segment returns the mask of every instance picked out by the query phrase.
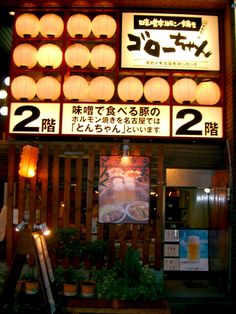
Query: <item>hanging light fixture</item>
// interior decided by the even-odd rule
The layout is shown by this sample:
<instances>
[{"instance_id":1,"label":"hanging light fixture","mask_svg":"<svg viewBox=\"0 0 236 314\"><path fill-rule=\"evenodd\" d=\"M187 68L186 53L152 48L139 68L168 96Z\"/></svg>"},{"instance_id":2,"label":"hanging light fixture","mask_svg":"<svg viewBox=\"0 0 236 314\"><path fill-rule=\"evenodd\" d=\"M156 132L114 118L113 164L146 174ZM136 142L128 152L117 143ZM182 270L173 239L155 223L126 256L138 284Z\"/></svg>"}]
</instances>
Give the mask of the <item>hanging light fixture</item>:
<instances>
[{"instance_id":1,"label":"hanging light fixture","mask_svg":"<svg viewBox=\"0 0 236 314\"><path fill-rule=\"evenodd\" d=\"M72 68L85 68L88 64L90 60L90 51L86 46L79 43L77 43L68 47L65 52L65 60L67 64L68 65Z\"/></svg>"},{"instance_id":2,"label":"hanging light fixture","mask_svg":"<svg viewBox=\"0 0 236 314\"><path fill-rule=\"evenodd\" d=\"M221 95L220 88L217 83L209 80L208 81L204 81L198 84L196 94L196 99L199 105L214 105L218 103L220 99Z\"/></svg>"},{"instance_id":3,"label":"hanging light fixture","mask_svg":"<svg viewBox=\"0 0 236 314\"><path fill-rule=\"evenodd\" d=\"M26 68L33 68L37 63L37 50L33 45L26 43L24 43L17 46L16 47L13 52L13 60L15 64L17 67Z\"/></svg>"},{"instance_id":4,"label":"hanging light fixture","mask_svg":"<svg viewBox=\"0 0 236 314\"><path fill-rule=\"evenodd\" d=\"M38 158L39 148L31 145L25 145L24 147L23 145L19 167L19 175L26 178L31 178L35 176L36 172Z\"/></svg>"},{"instance_id":5,"label":"hanging light fixture","mask_svg":"<svg viewBox=\"0 0 236 314\"><path fill-rule=\"evenodd\" d=\"M168 82L164 79L160 77L154 77L150 79L144 84L144 95L147 101L151 102L152 103L161 103L165 102L168 98L170 93L170 88Z\"/></svg>"},{"instance_id":6,"label":"hanging light fixture","mask_svg":"<svg viewBox=\"0 0 236 314\"><path fill-rule=\"evenodd\" d=\"M98 15L92 19L92 31L95 37L100 38L110 38L115 34L117 25L115 20L112 16L104 14L100 14L102 15Z\"/></svg>"},{"instance_id":7,"label":"hanging light fixture","mask_svg":"<svg viewBox=\"0 0 236 314\"><path fill-rule=\"evenodd\" d=\"M113 81L109 78L104 76L98 76L91 80L89 87L89 92L92 98L98 101L108 101L113 97L115 89Z\"/></svg>"},{"instance_id":8,"label":"hanging light fixture","mask_svg":"<svg viewBox=\"0 0 236 314\"><path fill-rule=\"evenodd\" d=\"M44 101L47 100L54 101L59 98L61 90L61 85L60 83L55 77L51 76L44 76L37 81L36 86L36 93L39 99Z\"/></svg>"},{"instance_id":9,"label":"hanging light fixture","mask_svg":"<svg viewBox=\"0 0 236 314\"><path fill-rule=\"evenodd\" d=\"M91 63L94 69L108 69L112 68L115 62L116 56L115 52L113 48L109 46L104 44L102 44L95 46L91 51Z\"/></svg>"},{"instance_id":10,"label":"hanging light fixture","mask_svg":"<svg viewBox=\"0 0 236 314\"><path fill-rule=\"evenodd\" d=\"M173 86L173 96L176 101L177 102L181 104L187 104L191 103L196 99L196 95L197 85L195 81L189 78L183 78L176 81Z\"/></svg>"},{"instance_id":11,"label":"hanging light fixture","mask_svg":"<svg viewBox=\"0 0 236 314\"><path fill-rule=\"evenodd\" d=\"M39 30L43 37L56 37L56 38L61 36L63 32L64 28L64 23L62 19L59 15L52 13L47 13L40 18L39 23Z\"/></svg>"},{"instance_id":12,"label":"hanging light fixture","mask_svg":"<svg viewBox=\"0 0 236 314\"><path fill-rule=\"evenodd\" d=\"M43 45L38 49L37 56L38 63L43 67L46 68L51 68L55 69L59 67L62 61L62 52L59 46L58 46L54 44L49 43Z\"/></svg>"},{"instance_id":13,"label":"hanging light fixture","mask_svg":"<svg viewBox=\"0 0 236 314\"><path fill-rule=\"evenodd\" d=\"M143 85L141 81L138 78L129 76L130 77L123 78L118 84L118 94L121 100L125 102L136 102L140 100L143 94Z\"/></svg>"},{"instance_id":14,"label":"hanging light fixture","mask_svg":"<svg viewBox=\"0 0 236 314\"><path fill-rule=\"evenodd\" d=\"M75 15L71 15L67 23L67 30L69 34L72 38L79 37L86 38L90 35L91 31L91 21L89 17L83 14L73 14Z\"/></svg>"},{"instance_id":15,"label":"hanging light fixture","mask_svg":"<svg viewBox=\"0 0 236 314\"><path fill-rule=\"evenodd\" d=\"M19 15L16 20L15 26L16 32L19 36L23 38L26 37L30 37L34 38L38 36L39 32L39 20L37 16L31 13L25 13L20 15Z\"/></svg>"},{"instance_id":16,"label":"hanging light fixture","mask_svg":"<svg viewBox=\"0 0 236 314\"><path fill-rule=\"evenodd\" d=\"M30 100L34 98L36 93L36 83L33 78L30 77L25 75L21 75L13 79L12 83L11 84L11 92L13 97L18 100Z\"/></svg>"},{"instance_id":17,"label":"hanging light fixture","mask_svg":"<svg viewBox=\"0 0 236 314\"><path fill-rule=\"evenodd\" d=\"M63 86L63 91L66 98L70 100L85 100L88 96L89 87L88 83L86 79L82 77L77 75L74 75L69 77L64 81Z\"/></svg>"}]
</instances>

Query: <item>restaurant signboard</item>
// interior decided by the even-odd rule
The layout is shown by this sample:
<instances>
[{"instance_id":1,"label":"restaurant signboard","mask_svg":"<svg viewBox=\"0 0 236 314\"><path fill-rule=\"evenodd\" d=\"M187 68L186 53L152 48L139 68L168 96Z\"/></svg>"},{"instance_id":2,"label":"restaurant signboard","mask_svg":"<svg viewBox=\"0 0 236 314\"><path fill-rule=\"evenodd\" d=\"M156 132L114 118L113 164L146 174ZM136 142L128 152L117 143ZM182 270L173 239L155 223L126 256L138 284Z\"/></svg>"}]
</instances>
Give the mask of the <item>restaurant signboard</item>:
<instances>
[{"instance_id":1,"label":"restaurant signboard","mask_svg":"<svg viewBox=\"0 0 236 314\"><path fill-rule=\"evenodd\" d=\"M219 37L218 26L218 17L216 16L182 14L138 13L123 12L122 17L121 52L121 68L130 68L159 69L218 71L220 70Z\"/></svg>"}]
</instances>

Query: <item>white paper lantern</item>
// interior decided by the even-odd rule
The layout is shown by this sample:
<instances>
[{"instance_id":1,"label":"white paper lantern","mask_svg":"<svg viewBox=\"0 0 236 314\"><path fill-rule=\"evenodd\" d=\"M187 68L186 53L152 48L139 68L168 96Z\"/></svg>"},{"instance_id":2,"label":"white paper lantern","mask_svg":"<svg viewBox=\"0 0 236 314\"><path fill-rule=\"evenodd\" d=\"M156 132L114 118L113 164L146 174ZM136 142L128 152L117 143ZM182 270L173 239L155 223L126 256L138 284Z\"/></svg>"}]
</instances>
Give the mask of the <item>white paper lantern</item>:
<instances>
[{"instance_id":1,"label":"white paper lantern","mask_svg":"<svg viewBox=\"0 0 236 314\"><path fill-rule=\"evenodd\" d=\"M65 60L68 65L72 68L77 67L81 68L85 68L88 64L90 60L90 51L86 46L79 43L77 43L68 47L65 52Z\"/></svg>"},{"instance_id":2,"label":"white paper lantern","mask_svg":"<svg viewBox=\"0 0 236 314\"><path fill-rule=\"evenodd\" d=\"M67 24L67 30L69 34L72 38L79 37L86 38L90 35L91 31L91 21L89 17L83 14L75 14L69 17Z\"/></svg>"},{"instance_id":3,"label":"white paper lantern","mask_svg":"<svg viewBox=\"0 0 236 314\"><path fill-rule=\"evenodd\" d=\"M181 104L186 103L191 103L196 99L196 95L197 85L195 81L191 79L187 78L183 78L176 81L173 86L173 96L176 101L177 102Z\"/></svg>"},{"instance_id":4,"label":"white paper lantern","mask_svg":"<svg viewBox=\"0 0 236 314\"><path fill-rule=\"evenodd\" d=\"M38 49L37 56L38 63L43 67L46 68L52 68L54 69L59 67L62 61L62 53L61 49L57 45L49 43L43 45Z\"/></svg>"},{"instance_id":5,"label":"white paper lantern","mask_svg":"<svg viewBox=\"0 0 236 314\"><path fill-rule=\"evenodd\" d=\"M198 104L203 105L214 105L218 103L220 99L221 95L220 88L217 83L216 83L212 81L206 81L199 83L197 87L196 98Z\"/></svg>"},{"instance_id":6,"label":"white paper lantern","mask_svg":"<svg viewBox=\"0 0 236 314\"><path fill-rule=\"evenodd\" d=\"M95 37L100 38L110 38L115 34L117 25L115 20L112 16L104 14L100 14L102 15L98 15L92 19L92 31Z\"/></svg>"},{"instance_id":7,"label":"white paper lantern","mask_svg":"<svg viewBox=\"0 0 236 314\"><path fill-rule=\"evenodd\" d=\"M59 15L51 13L49 13L42 16L39 21L40 33L45 37L59 37L62 35L64 28L64 23L62 19Z\"/></svg>"},{"instance_id":8,"label":"white paper lantern","mask_svg":"<svg viewBox=\"0 0 236 314\"><path fill-rule=\"evenodd\" d=\"M96 69L108 69L112 68L115 62L116 56L115 52L113 48L109 46L104 44L102 44L95 46L91 51L91 62L92 66Z\"/></svg>"},{"instance_id":9,"label":"white paper lantern","mask_svg":"<svg viewBox=\"0 0 236 314\"><path fill-rule=\"evenodd\" d=\"M22 44L21 44L16 47L13 52L13 60L16 66L19 67L33 68L37 63L37 50L33 45L26 43Z\"/></svg>"},{"instance_id":10,"label":"white paper lantern","mask_svg":"<svg viewBox=\"0 0 236 314\"><path fill-rule=\"evenodd\" d=\"M30 37L34 38L38 36L39 32L39 20L37 16L33 14L29 13L26 13L19 15L16 20L15 26L16 32L19 36L23 38L26 37Z\"/></svg>"},{"instance_id":11,"label":"white paper lantern","mask_svg":"<svg viewBox=\"0 0 236 314\"><path fill-rule=\"evenodd\" d=\"M66 79L63 85L63 91L66 98L70 100L83 100L87 99L89 91L89 85L86 79L80 76L76 75L72 76L71 76Z\"/></svg>"},{"instance_id":12,"label":"white paper lantern","mask_svg":"<svg viewBox=\"0 0 236 314\"><path fill-rule=\"evenodd\" d=\"M15 99L20 100L25 100L23 99L29 100L33 99L35 97L36 91L36 83L33 78L30 77L25 75L21 75L13 79L12 83L11 84L11 89L12 95Z\"/></svg>"},{"instance_id":13,"label":"white paper lantern","mask_svg":"<svg viewBox=\"0 0 236 314\"><path fill-rule=\"evenodd\" d=\"M113 97L115 89L113 81L109 78L104 76L98 76L91 80L89 87L89 92L92 98L98 101L108 101Z\"/></svg>"},{"instance_id":14,"label":"white paper lantern","mask_svg":"<svg viewBox=\"0 0 236 314\"><path fill-rule=\"evenodd\" d=\"M147 101L151 102L151 103L155 102L159 102L161 103L165 102L168 98L170 93L170 88L168 83L165 79L158 77L154 77L150 79L144 84L144 95Z\"/></svg>"},{"instance_id":15,"label":"white paper lantern","mask_svg":"<svg viewBox=\"0 0 236 314\"><path fill-rule=\"evenodd\" d=\"M136 102L140 100L143 94L143 85L141 81L138 78L129 76L130 77L123 78L118 84L118 94L121 100L125 102Z\"/></svg>"},{"instance_id":16,"label":"white paper lantern","mask_svg":"<svg viewBox=\"0 0 236 314\"><path fill-rule=\"evenodd\" d=\"M49 100L53 101L59 98L61 90L61 85L59 81L55 78L52 76L46 76L39 79L36 85L36 93L39 99L42 100Z\"/></svg>"}]
</instances>

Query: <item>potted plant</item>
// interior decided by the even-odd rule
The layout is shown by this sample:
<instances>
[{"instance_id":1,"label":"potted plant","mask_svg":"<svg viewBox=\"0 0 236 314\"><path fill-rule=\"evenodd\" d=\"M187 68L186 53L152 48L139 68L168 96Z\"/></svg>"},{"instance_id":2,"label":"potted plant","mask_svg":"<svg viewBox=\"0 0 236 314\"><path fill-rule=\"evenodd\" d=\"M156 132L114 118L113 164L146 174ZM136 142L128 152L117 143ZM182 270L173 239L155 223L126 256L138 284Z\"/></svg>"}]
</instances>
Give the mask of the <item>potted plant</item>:
<instances>
[{"instance_id":1,"label":"potted plant","mask_svg":"<svg viewBox=\"0 0 236 314\"><path fill-rule=\"evenodd\" d=\"M54 271L55 281L58 286L58 287L60 291L60 286L62 286L62 290L64 295L67 296L74 296L77 294L78 290L78 285L81 281L85 279L84 274L84 272L80 269L82 268L75 268L71 266L66 268L61 267L63 266L58 266Z\"/></svg>"},{"instance_id":2,"label":"potted plant","mask_svg":"<svg viewBox=\"0 0 236 314\"><path fill-rule=\"evenodd\" d=\"M38 292L39 288L39 284L38 273L36 267L32 266L27 266L23 274L21 279L24 281L25 293L28 294L35 294Z\"/></svg>"},{"instance_id":3,"label":"potted plant","mask_svg":"<svg viewBox=\"0 0 236 314\"><path fill-rule=\"evenodd\" d=\"M81 282L80 286L81 290L81 295L84 297L90 297L94 296L95 292L96 284L95 273L95 269L94 267L90 270L88 270L84 269L85 278Z\"/></svg>"},{"instance_id":4,"label":"potted plant","mask_svg":"<svg viewBox=\"0 0 236 314\"><path fill-rule=\"evenodd\" d=\"M129 248L126 253L124 260L118 260L113 267L109 269L102 270L97 274L96 291L97 297L100 299L112 300L147 301L145 300L152 301L157 300L160 296L160 291L156 277L155 272L149 268L141 265L139 252L133 248Z\"/></svg>"}]
</instances>

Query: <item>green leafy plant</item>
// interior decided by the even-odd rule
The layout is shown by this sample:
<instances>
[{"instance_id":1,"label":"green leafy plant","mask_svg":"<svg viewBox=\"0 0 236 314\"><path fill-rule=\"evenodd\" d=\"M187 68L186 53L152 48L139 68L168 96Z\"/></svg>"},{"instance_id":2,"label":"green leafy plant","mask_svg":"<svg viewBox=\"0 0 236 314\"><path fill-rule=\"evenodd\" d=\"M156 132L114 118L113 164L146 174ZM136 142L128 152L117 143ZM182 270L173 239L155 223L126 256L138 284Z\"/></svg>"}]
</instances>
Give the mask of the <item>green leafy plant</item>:
<instances>
[{"instance_id":1,"label":"green leafy plant","mask_svg":"<svg viewBox=\"0 0 236 314\"><path fill-rule=\"evenodd\" d=\"M54 269L54 274L55 280L57 284L70 283L68 284L75 283L79 283L84 280L86 279L85 273L83 269L84 268L75 268L71 266L67 268L63 268L62 266L58 266L58 267Z\"/></svg>"},{"instance_id":2,"label":"green leafy plant","mask_svg":"<svg viewBox=\"0 0 236 314\"><path fill-rule=\"evenodd\" d=\"M157 281L156 276L154 271L147 267L143 267L140 262L139 252L129 247L125 256L124 260L118 260L113 268L109 269L101 270L98 274L97 279L96 292L98 299L105 299L112 300L116 299L125 300L156 300L160 297L160 292Z\"/></svg>"}]
</instances>

